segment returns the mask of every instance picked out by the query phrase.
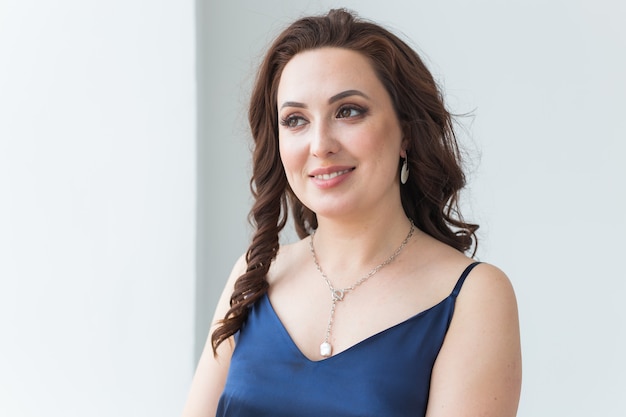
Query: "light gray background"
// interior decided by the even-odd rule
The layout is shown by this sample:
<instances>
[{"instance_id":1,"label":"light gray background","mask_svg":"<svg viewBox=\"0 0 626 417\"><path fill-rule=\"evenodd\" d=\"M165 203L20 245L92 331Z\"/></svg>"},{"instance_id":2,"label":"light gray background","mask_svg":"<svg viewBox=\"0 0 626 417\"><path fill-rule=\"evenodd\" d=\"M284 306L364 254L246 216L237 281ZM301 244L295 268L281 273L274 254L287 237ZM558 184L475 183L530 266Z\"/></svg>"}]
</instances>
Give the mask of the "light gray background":
<instances>
[{"instance_id":1,"label":"light gray background","mask_svg":"<svg viewBox=\"0 0 626 417\"><path fill-rule=\"evenodd\" d=\"M626 223L624 216L626 60L626 6L619 0L581 1L315 1L59 0L0 0L0 416L173 416L180 411L215 302L235 259L246 249L250 230L245 218L249 207L249 142L246 119L248 93L261 53L275 34L296 16L347 5L401 34L423 53L454 112L474 114L461 120L461 139L470 156L470 184L464 199L465 216L481 224L479 257L504 269L518 293L523 338L524 380L519 416L625 416L626 408L620 398L626 390L626 316L622 301L626 289L622 264Z\"/></svg>"},{"instance_id":2,"label":"light gray background","mask_svg":"<svg viewBox=\"0 0 626 417\"><path fill-rule=\"evenodd\" d=\"M196 161L195 6L193 1L170 0L0 0L0 417L50 417L179 416L193 369L195 266Z\"/></svg>"},{"instance_id":3,"label":"light gray background","mask_svg":"<svg viewBox=\"0 0 626 417\"><path fill-rule=\"evenodd\" d=\"M207 45L200 52L208 73L202 93L209 103L199 109L210 151L207 155L212 174L200 180L215 213L208 219L206 279L211 283L209 298L215 299L234 260L246 247L245 207L249 169L246 104L255 66L272 36L295 17L343 5L398 32L422 53L444 90L448 103L455 113L472 112L473 117L461 119L462 141L470 156L470 183L464 199L465 215L481 224L478 258L500 266L511 278L518 296L523 339L524 377L519 416L625 416L626 408L621 398L626 390L626 315L622 301L626 292L623 263L626 231L626 196L624 155L626 151L626 3L615 0L585 1L468 1L464 0L428 1L237 1L205 3Z\"/></svg>"}]
</instances>

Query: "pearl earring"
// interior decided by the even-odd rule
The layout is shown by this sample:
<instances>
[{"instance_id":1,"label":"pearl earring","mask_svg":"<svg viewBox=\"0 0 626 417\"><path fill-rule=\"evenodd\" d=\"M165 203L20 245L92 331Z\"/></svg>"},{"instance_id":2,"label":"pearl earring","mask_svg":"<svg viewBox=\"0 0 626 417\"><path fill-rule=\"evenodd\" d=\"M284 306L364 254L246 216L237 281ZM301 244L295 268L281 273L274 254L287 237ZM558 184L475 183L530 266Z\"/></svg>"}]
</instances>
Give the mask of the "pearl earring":
<instances>
[{"instance_id":1,"label":"pearl earring","mask_svg":"<svg viewBox=\"0 0 626 417\"><path fill-rule=\"evenodd\" d=\"M406 155L401 169L400 180L402 184L406 184L407 181L409 176L408 159Z\"/></svg>"}]
</instances>

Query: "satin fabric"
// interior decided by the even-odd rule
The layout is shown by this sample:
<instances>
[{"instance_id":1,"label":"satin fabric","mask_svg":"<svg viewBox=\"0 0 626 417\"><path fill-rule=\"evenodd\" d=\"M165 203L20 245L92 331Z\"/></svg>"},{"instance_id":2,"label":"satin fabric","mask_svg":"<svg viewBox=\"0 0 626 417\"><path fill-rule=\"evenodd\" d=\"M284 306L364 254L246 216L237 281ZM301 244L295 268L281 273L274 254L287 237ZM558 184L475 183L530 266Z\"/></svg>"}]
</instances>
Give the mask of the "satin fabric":
<instances>
[{"instance_id":1,"label":"satin fabric","mask_svg":"<svg viewBox=\"0 0 626 417\"><path fill-rule=\"evenodd\" d=\"M434 306L396 325L370 337L342 352L320 361L311 361L302 354L292 340L276 314L266 294L252 307L245 324L236 336L236 342L225 387L218 405L217 417L255 417L386 416L424 416L426 412L432 370L453 315L456 298L468 274L477 263L472 263L462 274L450 295Z\"/></svg>"}]
</instances>

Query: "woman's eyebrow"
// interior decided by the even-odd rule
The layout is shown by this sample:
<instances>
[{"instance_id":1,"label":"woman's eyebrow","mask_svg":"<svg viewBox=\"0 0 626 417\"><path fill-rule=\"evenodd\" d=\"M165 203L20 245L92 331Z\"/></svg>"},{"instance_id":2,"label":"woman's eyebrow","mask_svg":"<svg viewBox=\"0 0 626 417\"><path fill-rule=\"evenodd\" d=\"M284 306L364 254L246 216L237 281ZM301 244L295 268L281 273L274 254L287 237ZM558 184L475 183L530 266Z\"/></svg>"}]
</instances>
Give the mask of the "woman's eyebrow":
<instances>
[{"instance_id":1,"label":"woman's eyebrow","mask_svg":"<svg viewBox=\"0 0 626 417\"><path fill-rule=\"evenodd\" d=\"M282 104L280 108L291 107L303 108L307 108L307 107L304 103L289 101L287 101Z\"/></svg>"},{"instance_id":2,"label":"woman's eyebrow","mask_svg":"<svg viewBox=\"0 0 626 417\"><path fill-rule=\"evenodd\" d=\"M328 101L329 105L335 102L344 98L356 95L359 96L369 99L369 97L364 93L358 90L348 90L341 92L331 97Z\"/></svg>"},{"instance_id":3,"label":"woman's eyebrow","mask_svg":"<svg viewBox=\"0 0 626 417\"><path fill-rule=\"evenodd\" d=\"M328 103L331 104L344 98L352 96L360 96L369 99L369 96L362 92L358 90L346 90L335 95L328 99ZM299 102L291 101L287 101L282 104L280 108L291 107L302 108L306 109L307 105L303 103Z\"/></svg>"}]
</instances>

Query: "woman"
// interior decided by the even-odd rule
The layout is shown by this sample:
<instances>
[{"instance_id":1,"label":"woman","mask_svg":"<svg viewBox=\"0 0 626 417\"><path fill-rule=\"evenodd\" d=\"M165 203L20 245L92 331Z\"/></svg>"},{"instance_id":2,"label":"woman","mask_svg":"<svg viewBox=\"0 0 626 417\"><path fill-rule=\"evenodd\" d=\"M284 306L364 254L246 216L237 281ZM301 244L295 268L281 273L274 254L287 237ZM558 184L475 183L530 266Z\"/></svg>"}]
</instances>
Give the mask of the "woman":
<instances>
[{"instance_id":1,"label":"woman","mask_svg":"<svg viewBox=\"0 0 626 417\"><path fill-rule=\"evenodd\" d=\"M400 39L379 26L357 18L345 10L331 10L327 15L299 19L278 36L261 66L251 100L249 118L254 141L252 189L256 200L250 214L256 228L250 247L234 267L215 313L215 324L196 372L183 416L499 416L515 416L519 398L521 370L519 331L515 296L507 276L496 267L476 262L464 254L474 246L476 226L461 220L456 201L465 181L450 118L433 78L416 53ZM279 236L291 211L300 242L279 246Z\"/></svg>"}]
</instances>

